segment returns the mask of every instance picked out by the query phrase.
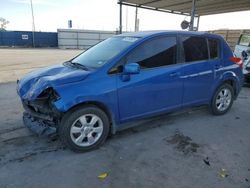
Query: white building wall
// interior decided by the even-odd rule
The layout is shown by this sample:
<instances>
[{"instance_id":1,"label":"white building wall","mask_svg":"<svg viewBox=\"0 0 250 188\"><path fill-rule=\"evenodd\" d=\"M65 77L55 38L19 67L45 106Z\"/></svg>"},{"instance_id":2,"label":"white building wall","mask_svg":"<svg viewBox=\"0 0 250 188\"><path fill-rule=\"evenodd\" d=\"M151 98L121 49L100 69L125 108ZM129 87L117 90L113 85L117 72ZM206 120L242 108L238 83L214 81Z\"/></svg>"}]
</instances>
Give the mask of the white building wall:
<instances>
[{"instance_id":1,"label":"white building wall","mask_svg":"<svg viewBox=\"0 0 250 188\"><path fill-rule=\"evenodd\" d=\"M88 30L68 29L59 29L57 30L58 34L58 47L64 49L86 49L98 43L103 40L108 38L111 37L116 34L114 31L106 31L92 30Z\"/></svg>"}]
</instances>

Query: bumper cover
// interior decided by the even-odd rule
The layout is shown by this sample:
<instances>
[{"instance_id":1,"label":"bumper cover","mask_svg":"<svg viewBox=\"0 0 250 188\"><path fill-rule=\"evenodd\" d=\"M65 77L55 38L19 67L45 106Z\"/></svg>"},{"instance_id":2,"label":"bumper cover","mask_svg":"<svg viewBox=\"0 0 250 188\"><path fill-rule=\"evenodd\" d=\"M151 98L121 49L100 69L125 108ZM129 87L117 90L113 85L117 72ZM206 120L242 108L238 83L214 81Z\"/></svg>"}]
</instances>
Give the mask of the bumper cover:
<instances>
[{"instance_id":1,"label":"bumper cover","mask_svg":"<svg viewBox=\"0 0 250 188\"><path fill-rule=\"evenodd\" d=\"M26 112L24 112L23 117L23 122L26 127L33 132L40 136L54 137L57 133L57 129L44 121L44 120L36 118L32 116Z\"/></svg>"}]
</instances>

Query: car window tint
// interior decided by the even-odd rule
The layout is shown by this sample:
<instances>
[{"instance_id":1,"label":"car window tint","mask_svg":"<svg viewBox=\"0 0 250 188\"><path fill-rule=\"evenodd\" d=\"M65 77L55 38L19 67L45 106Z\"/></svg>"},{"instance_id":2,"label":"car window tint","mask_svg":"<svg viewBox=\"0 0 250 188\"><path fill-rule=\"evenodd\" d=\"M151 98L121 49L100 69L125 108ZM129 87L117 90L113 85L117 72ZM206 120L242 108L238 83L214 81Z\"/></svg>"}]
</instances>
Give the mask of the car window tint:
<instances>
[{"instance_id":1,"label":"car window tint","mask_svg":"<svg viewBox=\"0 0 250 188\"><path fill-rule=\"evenodd\" d=\"M138 63L141 67L142 69L149 68L164 66L174 64L176 63L176 37L157 37L159 38L152 39L148 41L147 41L138 47L129 54L127 58L127 63Z\"/></svg>"},{"instance_id":2,"label":"car window tint","mask_svg":"<svg viewBox=\"0 0 250 188\"><path fill-rule=\"evenodd\" d=\"M242 35L240 39L240 40L239 44L245 46L250 46L250 35Z\"/></svg>"},{"instance_id":3,"label":"car window tint","mask_svg":"<svg viewBox=\"0 0 250 188\"><path fill-rule=\"evenodd\" d=\"M219 41L215 39L208 39L209 48L210 54L210 59L214 59L219 58Z\"/></svg>"},{"instance_id":4,"label":"car window tint","mask_svg":"<svg viewBox=\"0 0 250 188\"><path fill-rule=\"evenodd\" d=\"M188 37L183 37L183 45L185 58L185 62L199 61L203 60L207 60L208 58L208 52L206 39L202 37L198 37L190 36Z\"/></svg>"}]
</instances>

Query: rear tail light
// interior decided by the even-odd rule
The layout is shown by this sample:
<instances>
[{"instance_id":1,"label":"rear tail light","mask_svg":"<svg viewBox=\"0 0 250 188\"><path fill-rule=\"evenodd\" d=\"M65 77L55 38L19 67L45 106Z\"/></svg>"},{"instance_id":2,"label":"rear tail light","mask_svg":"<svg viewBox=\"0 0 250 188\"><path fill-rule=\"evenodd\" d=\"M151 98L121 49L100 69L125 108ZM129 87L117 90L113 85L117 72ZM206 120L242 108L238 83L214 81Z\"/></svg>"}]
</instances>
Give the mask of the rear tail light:
<instances>
[{"instance_id":1,"label":"rear tail light","mask_svg":"<svg viewBox=\"0 0 250 188\"><path fill-rule=\"evenodd\" d=\"M243 67L243 62L241 58L235 57L231 57L230 60L231 61L236 64L240 66L242 69Z\"/></svg>"}]
</instances>

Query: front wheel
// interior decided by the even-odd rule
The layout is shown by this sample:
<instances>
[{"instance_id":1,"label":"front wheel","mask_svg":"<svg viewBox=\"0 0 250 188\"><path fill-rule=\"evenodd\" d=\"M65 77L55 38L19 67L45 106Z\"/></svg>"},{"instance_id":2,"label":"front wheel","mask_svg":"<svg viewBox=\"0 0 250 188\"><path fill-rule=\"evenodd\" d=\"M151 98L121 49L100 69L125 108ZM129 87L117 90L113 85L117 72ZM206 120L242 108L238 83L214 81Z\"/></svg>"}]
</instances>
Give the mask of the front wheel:
<instances>
[{"instance_id":1,"label":"front wheel","mask_svg":"<svg viewBox=\"0 0 250 188\"><path fill-rule=\"evenodd\" d=\"M62 141L68 148L76 152L82 152L91 150L95 149L104 143L109 133L109 120L105 112L94 106L85 106L74 109L72 112L67 113L63 119L61 124L59 128L59 134Z\"/></svg>"},{"instance_id":2,"label":"front wheel","mask_svg":"<svg viewBox=\"0 0 250 188\"><path fill-rule=\"evenodd\" d=\"M211 110L213 114L218 115L222 115L226 113L231 107L233 103L233 101L234 95L232 86L228 84L223 84L218 88L213 97L213 99L211 105Z\"/></svg>"}]
</instances>

